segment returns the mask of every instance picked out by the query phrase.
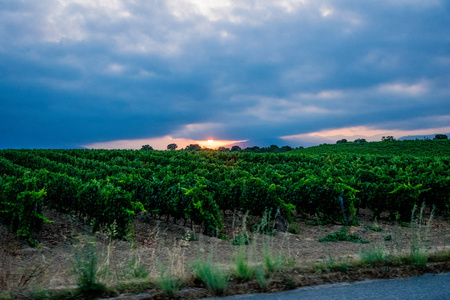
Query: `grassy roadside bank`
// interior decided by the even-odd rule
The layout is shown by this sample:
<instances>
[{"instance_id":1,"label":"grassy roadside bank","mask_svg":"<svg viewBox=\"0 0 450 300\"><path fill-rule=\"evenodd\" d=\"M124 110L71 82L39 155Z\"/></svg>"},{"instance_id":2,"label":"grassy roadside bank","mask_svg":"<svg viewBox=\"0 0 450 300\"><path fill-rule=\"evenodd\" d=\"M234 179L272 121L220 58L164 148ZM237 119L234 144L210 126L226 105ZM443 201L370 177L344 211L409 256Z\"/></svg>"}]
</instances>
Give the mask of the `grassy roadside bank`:
<instances>
[{"instance_id":1,"label":"grassy roadside bank","mask_svg":"<svg viewBox=\"0 0 450 300\"><path fill-rule=\"evenodd\" d=\"M374 279L391 279L418 276L428 273L441 273L450 271L450 252L431 255L426 266L418 266L414 264L406 257L400 258L397 262L387 261L378 263L374 265L369 265L360 261L348 264L339 263L333 266L303 269L299 268L282 268L269 276L270 280L264 287L258 278L243 279L235 276L232 271L228 274L228 281L225 289L219 292L211 289L208 285L193 274L179 282L178 288L174 291L162 290L159 280L139 280L106 287L100 291L91 290L87 293L82 291L77 287L73 287L43 290L14 291L14 292L0 294L0 299L4 300L9 299L86 299L105 298L128 299L196 299L217 296L226 296L255 293L274 293L293 289L301 287L344 282L351 282Z\"/></svg>"},{"instance_id":2,"label":"grassy roadside bank","mask_svg":"<svg viewBox=\"0 0 450 300\"><path fill-rule=\"evenodd\" d=\"M131 241L120 241L109 239L107 231L89 235L89 225L80 223L66 215L51 212L54 222L45 225L39 247L31 248L10 234L1 234L0 279L1 288L0 299L77 299L118 297L122 299L164 299L168 298L189 299L247 293L274 292L312 285L383 278L397 278L450 271L450 227L447 221L428 212L416 210L409 223L384 220L375 221L363 213L359 225L345 227L340 225L319 225L310 220L299 217L294 220L292 232L278 232L270 221L246 215L227 217L225 224L225 229L220 237L209 237L183 226L164 222L141 215L135 221L136 234Z\"/></svg>"}]
</instances>

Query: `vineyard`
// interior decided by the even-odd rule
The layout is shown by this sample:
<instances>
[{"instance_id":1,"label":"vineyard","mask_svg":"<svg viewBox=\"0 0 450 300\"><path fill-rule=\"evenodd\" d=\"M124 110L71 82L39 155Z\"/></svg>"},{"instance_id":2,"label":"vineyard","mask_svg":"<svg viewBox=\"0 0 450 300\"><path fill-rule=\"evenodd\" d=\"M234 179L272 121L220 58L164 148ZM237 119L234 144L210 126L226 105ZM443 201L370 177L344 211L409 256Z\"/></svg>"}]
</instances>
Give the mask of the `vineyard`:
<instances>
[{"instance_id":1,"label":"vineyard","mask_svg":"<svg viewBox=\"0 0 450 300\"><path fill-rule=\"evenodd\" d=\"M440 216L450 214L450 144L446 141L409 141L388 143L382 142L371 148L386 147L393 150L380 150L368 151L368 145L328 145L297 150L282 154L208 151L144 151L122 150L0 150L0 221L16 235L26 240L32 245L36 244L35 235L46 222L52 222L43 213L45 207L74 215L92 226L93 231L115 227L114 236L119 239L133 233L133 220L137 214L144 213L188 226L201 225L205 234L216 236L222 228L224 214L238 211L261 217L266 212L281 214L286 221L291 220L293 214L336 224L350 224L357 221L359 210L363 208L370 210L374 217L409 220L413 206L424 204Z\"/></svg>"},{"instance_id":2,"label":"vineyard","mask_svg":"<svg viewBox=\"0 0 450 300\"><path fill-rule=\"evenodd\" d=\"M350 142L337 145L335 144L325 144L300 150L301 153L310 154L337 154L342 153L365 154L396 155L410 155L418 157L445 156L450 156L450 140L404 140L402 141L368 142Z\"/></svg>"}]
</instances>

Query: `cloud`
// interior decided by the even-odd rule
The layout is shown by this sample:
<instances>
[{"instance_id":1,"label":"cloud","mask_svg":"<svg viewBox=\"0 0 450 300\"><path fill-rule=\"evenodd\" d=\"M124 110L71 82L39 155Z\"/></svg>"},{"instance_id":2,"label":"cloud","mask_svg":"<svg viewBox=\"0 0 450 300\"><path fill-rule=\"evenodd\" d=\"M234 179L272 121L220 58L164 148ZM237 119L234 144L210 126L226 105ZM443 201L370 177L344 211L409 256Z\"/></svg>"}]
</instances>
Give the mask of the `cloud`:
<instances>
[{"instance_id":1,"label":"cloud","mask_svg":"<svg viewBox=\"0 0 450 300\"><path fill-rule=\"evenodd\" d=\"M310 146L325 143L335 143L342 138L351 141L362 138L366 139L368 141L380 141L383 136L392 136L396 139L409 136L426 136L446 133L450 132L450 126L415 130L386 129L371 127L357 126L355 127L340 128L329 130L324 130L317 132L313 132L306 134L287 136L280 137L284 141L296 144L301 144L305 146Z\"/></svg>"},{"instance_id":2,"label":"cloud","mask_svg":"<svg viewBox=\"0 0 450 300\"><path fill-rule=\"evenodd\" d=\"M408 96L417 96L422 95L428 91L428 89L425 82L421 82L420 83L409 85L401 83L395 83L383 84L378 87L378 91L382 93L391 94L396 94Z\"/></svg>"},{"instance_id":3,"label":"cloud","mask_svg":"<svg viewBox=\"0 0 450 300\"><path fill-rule=\"evenodd\" d=\"M217 140L246 141L250 143L281 143L280 136L300 135L342 128L358 127L411 130L445 127L439 119L450 114L449 63L450 10L446 1L389 1L369 2L313 0L253 1L162 0L150 1L71 1L53 0L36 2L5 0L0 5L0 148L41 147L76 147L112 141L158 139L168 136L192 140L205 140L212 136Z\"/></svg>"}]
</instances>

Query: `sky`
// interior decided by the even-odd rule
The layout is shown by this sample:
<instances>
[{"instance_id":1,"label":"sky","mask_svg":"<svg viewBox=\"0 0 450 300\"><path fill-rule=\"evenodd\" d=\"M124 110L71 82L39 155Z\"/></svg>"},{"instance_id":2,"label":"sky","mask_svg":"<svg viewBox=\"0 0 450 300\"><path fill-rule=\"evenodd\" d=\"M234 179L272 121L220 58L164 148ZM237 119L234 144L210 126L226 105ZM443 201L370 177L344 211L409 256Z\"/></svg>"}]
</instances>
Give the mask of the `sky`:
<instances>
[{"instance_id":1,"label":"sky","mask_svg":"<svg viewBox=\"0 0 450 300\"><path fill-rule=\"evenodd\" d=\"M446 0L276 0L73 0L0 0L0 148L139 148L146 143L162 150L170 143L176 143L181 148L193 142L216 147L237 143L250 146L289 145L294 147L333 142L340 138L378 140L383 136L425 135L450 132L450 1Z\"/></svg>"}]
</instances>

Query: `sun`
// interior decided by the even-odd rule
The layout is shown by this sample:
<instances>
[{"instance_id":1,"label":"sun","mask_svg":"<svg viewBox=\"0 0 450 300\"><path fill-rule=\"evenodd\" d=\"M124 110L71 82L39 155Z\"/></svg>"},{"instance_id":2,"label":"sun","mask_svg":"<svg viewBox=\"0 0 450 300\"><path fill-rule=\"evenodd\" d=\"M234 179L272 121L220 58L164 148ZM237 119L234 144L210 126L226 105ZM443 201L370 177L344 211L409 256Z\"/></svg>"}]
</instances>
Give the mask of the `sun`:
<instances>
[{"instance_id":1,"label":"sun","mask_svg":"<svg viewBox=\"0 0 450 300\"><path fill-rule=\"evenodd\" d=\"M213 144L214 142L214 140L209 140L207 141L209 144Z\"/></svg>"}]
</instances>

